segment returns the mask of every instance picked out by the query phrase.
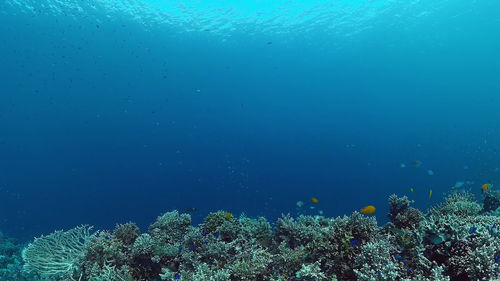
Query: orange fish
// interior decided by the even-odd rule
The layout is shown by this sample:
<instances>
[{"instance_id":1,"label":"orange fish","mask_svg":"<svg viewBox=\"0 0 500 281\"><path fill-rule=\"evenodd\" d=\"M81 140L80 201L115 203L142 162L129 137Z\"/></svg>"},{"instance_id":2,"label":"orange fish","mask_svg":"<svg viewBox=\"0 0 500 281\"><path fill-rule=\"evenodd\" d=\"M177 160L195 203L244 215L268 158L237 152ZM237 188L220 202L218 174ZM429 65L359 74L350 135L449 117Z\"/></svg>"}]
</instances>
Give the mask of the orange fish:
<instances>
[{"instance_id":1,"label":"orange fish","mask_svg":"<svg viewBox=\"0 0 500 281\"><path fill-rule=\"evenodd\" d=\"M226 218L230 218L233 217L232 213L228 212L226 212L225 215Z\"/></svg>"},{"instance_id":2,"label":"orange fish","mask_svg":"<svg viewBox=\"0 0 500 281\"><path fill-rule=\"evenodd\" d=\"M319 202L317 198L313 197L312 196L311 201L316 204Z\"/></svg>"},{"instance_id":3,"label":"orange fish","mask_svg":"<svg viewBox=\"0 0 500 281\"><path fill-rule=\"evenodd\" d=\"M361 209L360 212L364 214L368 214L369 215L375 213L376 209L375 207L370 205L371 206L367 206Z\"/></svg>"},{"instance_id":4,"label":"orange fish","mask_svg":"<svg viewBox=\"0 0 500 281\"><path fill-rule=\"evenodd\" d=\"M491 184L483 184L481 187L481 188L483 191L487 191L491 188Z\"/></svg>"}]
</instances>

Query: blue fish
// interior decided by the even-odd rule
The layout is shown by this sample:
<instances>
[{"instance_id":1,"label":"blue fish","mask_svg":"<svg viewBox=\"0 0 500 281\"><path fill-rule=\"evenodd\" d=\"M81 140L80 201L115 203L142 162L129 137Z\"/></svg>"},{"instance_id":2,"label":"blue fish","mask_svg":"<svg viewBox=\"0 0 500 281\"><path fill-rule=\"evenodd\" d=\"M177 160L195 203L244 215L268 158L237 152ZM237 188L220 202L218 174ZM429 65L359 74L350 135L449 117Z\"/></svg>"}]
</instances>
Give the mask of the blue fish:
<instances>
[{"instance_id":1,"label":"blue fish","mask_svg":"<svg viewBox=\"0 0 500 281\"><path fill-rule=\"evenodd\" d=\"M408 269L409 272L413 270L412 269L410 266Z\"/></svg>"},{"instance_id":2,"label":"blue fish","mask_svg":"<svg viewBox=\"0 0 500 281\"><path fill-rule=\"evenodd\" d=\"M203 236L207 235L206 234L203 230L202 235Z\"/></svg>"},{"instance_id":3,"label":"blue fish","mask_svg":"<svg viewBox=\"0 0 500 281\"><path fill-rule=\"evenodd\" d=\"M496 263L500 262L500 254L498 254L495 258L495 263Z\"/></svg>"},{"instance_id":4,"label":"blue fish","mask_svg":"<svg viewBox=\"0 0 500 281\"><path fill-rule=\"evenodd\" d=\"M402 262L405 263L407 262L407 259L403 259Z\"/></svg>"},{"instance_id":5,"label":"blue fish","mask_svg":"<svg viewBox=\"0 0 500 281\"><path fill-rule=\"evenodd\" d=\"M215 236L217 238L219 238L220 234L221 233L216 233Z\"/></svg>"},{"instance_id":6,"label":"blue fish","mask_svg":"<svg viewBox=\"0 0 500 281\"><path fill-rule=\"evenodd\" d=\"M190 244L190 249L193 250L194 250L195 247L193 243L191 246Z\"/></svg>"},{"instance_id":7,"label":"blue fish","mask_svg":"<svg viewBox=\"0 0 500 281\"><path fill-rule=\"evenodd\" d=\"M203 241L202 244L207 244L207 241Z\"/></svg>"},{"instance_id":8,"label":"blue fish","mask_svg":"<svg viewBox=\"0 0 500 281\"><path fill-rule=\"evenodd\" d=\"M178 249L178 253L181 253L182 251L182 247L179 247Z\"/></svg>"},{"instance_id":9,"label":"blue fish","mask_svg":"<svg viewBox=\"0 0 500 281\"><path fill-rule=\"evenodd\" d=\"M397 259L401 259L401 256L398 254L396 254L395 257Z\"/></svg>"},{"instance_id":10,"label":"blue fish","mask_svg":"<svg viewBox=\"0 0 500 281\"><path fill-rule=\"evenodd\" d=\"M174 278L174 280L180 280L180 274L176 274Z\"/></svg>"},{"instance_id":11,"label":"blue fish","mask_svg":"<svg viewBox=\"0 0 500 281\"><path fill-rule=\"evenodd\" d=\"M477 231L477 226L476 228L475 226L471 228L470 232L472 233L476 233Z\"/></svg>"},{"instance_id":12,"label":"blue fish","mask_svg":"<svg viewBox=\"0 0 500 281\"><path fill-rule=\"evenodd\" d=\"M494 223L492 226L492 229L497 228L497 227Z\"/></svg>"},{"instance_id":13,"label":"blue fish","mask_svg":"<svg viewBox=\"0 0 500 281\"><path fill-rule=\"evenodd\" d=\"M353 247L358 245L359 243L359 241L355 239L350 242L350 246L352 246Z\"/></svg>"}]
</instances>

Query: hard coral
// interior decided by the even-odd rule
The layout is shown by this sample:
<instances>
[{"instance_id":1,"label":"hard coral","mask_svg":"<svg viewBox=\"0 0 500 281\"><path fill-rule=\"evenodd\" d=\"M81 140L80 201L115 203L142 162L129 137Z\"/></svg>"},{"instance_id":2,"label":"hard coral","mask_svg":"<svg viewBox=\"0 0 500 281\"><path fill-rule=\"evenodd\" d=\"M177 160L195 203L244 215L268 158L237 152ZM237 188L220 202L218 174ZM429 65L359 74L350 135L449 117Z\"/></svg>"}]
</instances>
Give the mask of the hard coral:
<instances>
[{"instance_id":1,"label":"hard coral","mask_svg":"<svg viewBox=\"0 0 500 281\"><path fill-rule=\"evenodd\" d=\"M399 197L394 194L389 197L390 209L388 217L395 227L401 229L410 229L419 227L420 222L423 218L423 214L418 210L410 206L411 202L406 196L402 197Z\"/></svg>"}]
</instances>

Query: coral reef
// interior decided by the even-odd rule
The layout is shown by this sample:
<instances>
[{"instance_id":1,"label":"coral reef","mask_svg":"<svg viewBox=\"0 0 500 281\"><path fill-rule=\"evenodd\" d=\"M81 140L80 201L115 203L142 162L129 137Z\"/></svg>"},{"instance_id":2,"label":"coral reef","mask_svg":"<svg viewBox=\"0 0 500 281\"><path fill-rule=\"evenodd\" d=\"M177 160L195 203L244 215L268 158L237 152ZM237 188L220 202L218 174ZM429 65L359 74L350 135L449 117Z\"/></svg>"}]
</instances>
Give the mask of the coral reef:
<instances>
[{"instance_id":1,"label":"coral reef","mask_svg":"<svg viewBox=\"0 0 500 281\"><path fill-rule=\"evenodd\" d=\"M23 266L24 264L21 253L24 245L18 244L16 240L7 237L0 232L0 280L26 281L31 280L37 280L32 276L23 270Z\"/></svg>"},{"instance_id":2,"label":"coral reef","mask_svg":"<svg viewBox=\"0 0 500 281\"><path fill-rule=\"evenodd\" d=\"M425 214L410 206L412 202L407 197L389 196L389 223L379 227L374 217L355 212L349 216L330 218L319 216L300 216L296 218L286 215L279 218L273 227L265 218L250 218L244 215L237 217L223 211L208 214L203 223L198 226L191 225L191 216L174 211L163 214L150 226L147 233L142 233L134 223L116 225L114 231L98 231L93 233L89 226L81 226L68 231L57 231L50 235L37 238L25 248L21 259L21 246L0 234L0 280L37 280L150 281L200 281L268 281L399 280L449 280L453 281L500 280L500 218L493 209L495 193L487 193L481 206L471 194L455 193L446 197L443 203L432 208Z\"/></svg>"}]
</instances>

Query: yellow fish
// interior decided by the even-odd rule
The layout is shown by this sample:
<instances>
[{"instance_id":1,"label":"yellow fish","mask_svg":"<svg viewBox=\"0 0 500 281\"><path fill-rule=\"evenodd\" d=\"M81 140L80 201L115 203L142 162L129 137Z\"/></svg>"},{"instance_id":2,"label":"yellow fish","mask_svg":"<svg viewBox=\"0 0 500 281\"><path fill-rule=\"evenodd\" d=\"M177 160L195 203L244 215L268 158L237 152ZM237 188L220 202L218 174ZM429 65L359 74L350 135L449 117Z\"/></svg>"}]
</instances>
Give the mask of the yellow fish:
<instances>
[{"instance_id":1,"label":"yellow fish","mask_svg":"<svg viewBox=\"0 0 500 281\"><path fill-rule=\"evenodd\" d=\"M490 189L492 185L490 184L483 184L481 187L482 190L484 191L488 191Z\"/></svg>"},{"instance_id":2,"label":"yellow fish","mask_svg":"<svg viewBox=\"0 0 500 281\"><path fill-rule=\"evenodd\" d=\"M361 209L360 212L364 214L369 214L367 215L375 213L376 209L374 206L370 205L371 206L367 206Z\"/></svg>"},{"instance_id":3,"label":"yellow fish","mask_svg":"<svg viewBox=\"0 0 500 281\"><path fill-rule=\"evenodd\" d=\"M413 194L414 190L413 188L412 188L410 188L410 192L412 192Z\"/></svg>"},{"instance_id":4,"label":"yellow fish","mask_svg":"<svg viewBox=\"0 0 500 281\"><path fill-rule=\"evenodd\" d=\"M313 197L312 196L311 201L316 204L319 202L317 198Z\"/></svg>"},{"instance_id":5,"label":"yellow fish","mask_svg":"<svg viewBox=\"0 0 500 281\"><path fill-rule=\"evenodd\" d=\"M228 212L226 212L225 215L226 218L230 218L233 217L232 213Z\"/></svg>"},{"instance_id":6,"label":"yellow fish","mask_svg":"<svg viewBox=\"0 0 500 281\"><path fill-rule=\"evenodd\" d=\"M432 189L430 189L429 194L429 198L431 198L432 194Z\"/></svg>"}]
</instances>

